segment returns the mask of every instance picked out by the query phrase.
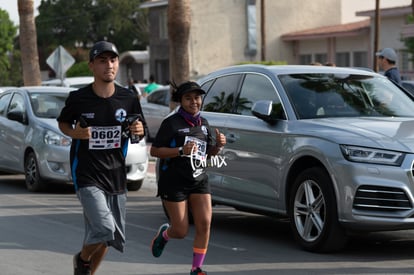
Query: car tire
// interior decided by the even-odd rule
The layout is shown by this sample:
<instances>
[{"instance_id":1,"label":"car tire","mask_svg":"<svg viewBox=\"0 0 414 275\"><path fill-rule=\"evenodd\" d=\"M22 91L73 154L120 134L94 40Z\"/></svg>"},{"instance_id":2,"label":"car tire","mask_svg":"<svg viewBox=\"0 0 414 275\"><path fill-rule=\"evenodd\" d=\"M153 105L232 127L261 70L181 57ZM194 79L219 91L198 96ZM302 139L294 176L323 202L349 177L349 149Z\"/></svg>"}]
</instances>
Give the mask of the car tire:
<instances>
[{"instance_id":1,"label":"car tire","mask_svg":"<svg viewBox=\"0 0 414 275\"><path fill-rule=\"evenodd\" d=\"M312 167L301 172L296 178L292 187L289 203L289 217L294 236L301 247L308 251L315 252L332 252L340 250L346 245L347 239L344 228L339 224L337 212L337 205L331 179L328 173L323 169L319 167Z\"/></svg>"},{"instance_id":2,"label":"car tire","mask_svg":"<svg viewBox=\"0 0 414 275\"><path fill-rule=\"evenodd\" d=\"M136 181L128 181L127 184L127 189L130 191L137 191L141 188L143 184L143 180L138 180Z\"/></svg>"},{"instance_id":3,"label":"car tire","mask_svg":"<svg viewBox=\"0 0 414 275\"><path fill-rule=\"evenodd\" d=\"M29 152L26 156L24 165L25 181L26 187L29 191L33 192L37 192L41 191L45 189L46 185L42 180L39 171L36 157L34 152Z\"/></svg>"}]
</instances>

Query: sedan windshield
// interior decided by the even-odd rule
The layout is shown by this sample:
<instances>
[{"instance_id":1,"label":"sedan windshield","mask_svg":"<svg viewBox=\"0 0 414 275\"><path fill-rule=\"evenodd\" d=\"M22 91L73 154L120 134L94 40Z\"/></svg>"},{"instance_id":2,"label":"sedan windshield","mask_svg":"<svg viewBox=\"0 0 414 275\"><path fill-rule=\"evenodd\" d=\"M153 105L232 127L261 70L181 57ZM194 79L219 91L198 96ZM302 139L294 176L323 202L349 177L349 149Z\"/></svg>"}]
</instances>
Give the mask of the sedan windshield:
<instances>
[{"instance_id":1,"label":"sedan windshield","mask_svg":"<svg viewBox=\"0 0 414 275\"><path fill-rule=\"evenodd\" d=\"M60 94L38 93L31 93L30 98L33 112L37 117L46 118L57 118L60 112L64 105L67 94Z\"/></svg>"},{"instance_id":2,"label":"sedan windshield","mask_svg":"<svg viewBox=\"0 0 414 275\"><path fill-rule=\"evenodd\" d=\"M367 75L331 74L294 74L278 76L299 119L305 119L323 117L343 117L376 116L414 117L414 104L413 99L406 94L386 78Z\"/></svg>"}]
</instances>

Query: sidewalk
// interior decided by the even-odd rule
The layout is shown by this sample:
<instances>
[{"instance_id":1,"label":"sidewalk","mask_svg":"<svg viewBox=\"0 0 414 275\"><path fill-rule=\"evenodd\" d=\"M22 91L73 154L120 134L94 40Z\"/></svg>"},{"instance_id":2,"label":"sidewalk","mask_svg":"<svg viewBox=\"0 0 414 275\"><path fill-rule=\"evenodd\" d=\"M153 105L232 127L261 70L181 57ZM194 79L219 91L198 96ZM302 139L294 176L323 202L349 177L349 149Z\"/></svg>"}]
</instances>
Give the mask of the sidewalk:
<instances>
[{"instance_id":1,"label":"sidewalk","mask_svg":"<svg viewBox=\"0 0 414 275\"><path fill-rule=\"evenodd\" d=\"M147 174L151 175L155 177L155 159L149 159L147 171Z\"/></svg>"},{"instance_id":2,"label":"sidewalk","mask_svg":"<svg viewBox=\"0 0 414 275\"><path fill-rule=\"evenodd\" d=\"M147 171L147 176L151 176L155 177L155 166L156 158L151 156L150 153L151 144L152 143L148 142L145 144L147 145L147 149L149 161Z\"/></svg>"}]
</instances>

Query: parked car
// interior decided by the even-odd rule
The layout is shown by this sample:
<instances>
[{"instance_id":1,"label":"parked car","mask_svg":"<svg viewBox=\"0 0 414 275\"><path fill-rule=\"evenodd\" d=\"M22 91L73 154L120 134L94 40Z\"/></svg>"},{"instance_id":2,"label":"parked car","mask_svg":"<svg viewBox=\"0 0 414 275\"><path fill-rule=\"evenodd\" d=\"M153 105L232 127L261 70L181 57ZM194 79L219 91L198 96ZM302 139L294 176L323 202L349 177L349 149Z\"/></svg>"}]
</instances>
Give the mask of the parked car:
<instances>
[{"instance_id":1,"label":"parked car","mask_svg":"<svg viewBox=\"0 0 414 275\"><path fill-rule=\"evenodd\" d=\"M53 79L42 81L42 85L45 86L59 86L77 88L81 88L93 82L94 80L93 76L82 76L78 77L67 77L63 80L59 79Z\"/></svg>"},{"instance_id":2,"label":"parked car","mask_svg":"<svg viewBox=\"0 0 414 275\"><path fill-rule=\"evenodd\" d=\"M79 76L77 77L67 77L63 80L59 79L54 79L46 80L42 81L42 86L58 86L76 88L81 88L89 84L91 84L94 80L93 76ZM115 83L121 86L117 81L116 80Z\"/></svg>"},{"instance_id":3,"label":"parked car","mask_svg":"<svg viewBox=\"0 0 414 275\"><path fill-rule=\"evenodd\" d=\"M69 93L74 88L60 87L26 87L11 89L0 94L0 172L25 174L26 188L31 191L39 191L45 188L49 183L58 182L71 182L71 178L69 158L71 139L63 134L59 129L56 119L60 112ZM129 190L138 190L141 186L147 171L148 163L148 155L145 140L137 144L129 144L126 161L128 172L127 177Z\"/></svg>"},{"instance_id":4,"label":"parked car","mask_svg":"<svg viewBox=\"0 0 414 275\"><path fill-rule=\"evenodd\" d=\"M402 85L410 94L414 96L414 81L412 80L402 80Z\"/></svg>"},{"instance_id":5,"label":"parked car","mask_svg":"<svg viewBox=\"0 0 414 275\"><path fill-rule=\"evenodd\" d=\"M142 97L144 92L144 88L149 84L147 83L134 83L134 85L138 92L140 96L141 97Z\"/></svg>"},{"instance_id":6,"label":"parked car","mask_svg":"<svg viewBox=\"0 0 414 275\"><path fill-rule=\"evenodd\" d=\"M217 128L226 135L228 141L222 154L226 152L236 153L229 160L221 154L221 161L215 157L207 169L212 189L213 204L230 206L242 211L289 218L294 237L300 246L309 251L324 252L339 250L345 246L351 231L379 231L414 229L414 105L413 98L382 75L359 69L319 66L279 66L241 65L217 70L197 81L207 93L203 98L202 114L209 122L212 129Z\"/></svg>"},{"instance_id":7,"label":"parked car","mask_svg":"<svg viewBox=\"0 0 414 275\"><path fill-rule=\"evenodd\" d=\"M1 93L12 88L15 88L15 86L1 86L0 89L0 93Z\"/></svg>"},{"instance_id":8,"label":"parked car","mask_svg":"<svg viewBox=\"0 0 414 275\"><path fill-rule=\"evenodd\" d=\"M170 109L169 105L170 101L170 86L163 86L151 92L147 97L141 99L141 105L144 116L147 123L147 139L152 140L156 135L163 119L170 113Z\"/></svg>"}]
</instances>

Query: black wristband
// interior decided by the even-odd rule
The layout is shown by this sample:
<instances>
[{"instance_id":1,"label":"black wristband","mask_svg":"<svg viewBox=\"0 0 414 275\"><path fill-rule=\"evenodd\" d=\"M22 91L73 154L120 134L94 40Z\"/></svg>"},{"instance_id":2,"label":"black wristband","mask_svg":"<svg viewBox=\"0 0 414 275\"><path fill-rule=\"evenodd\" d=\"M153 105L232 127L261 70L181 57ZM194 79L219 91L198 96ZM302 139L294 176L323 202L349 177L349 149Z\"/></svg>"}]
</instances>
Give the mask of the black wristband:
<instances>
[{"instance_id":1,"label":"black wristband","mask_svg":"<svg viewBox=\"0 0 414 275\"><path fill-rule=\"evenodd\" d=\"M179 147L179 155L182 156L184 155L183 148L184 147Z\"/></svg>"}]
</instances>

